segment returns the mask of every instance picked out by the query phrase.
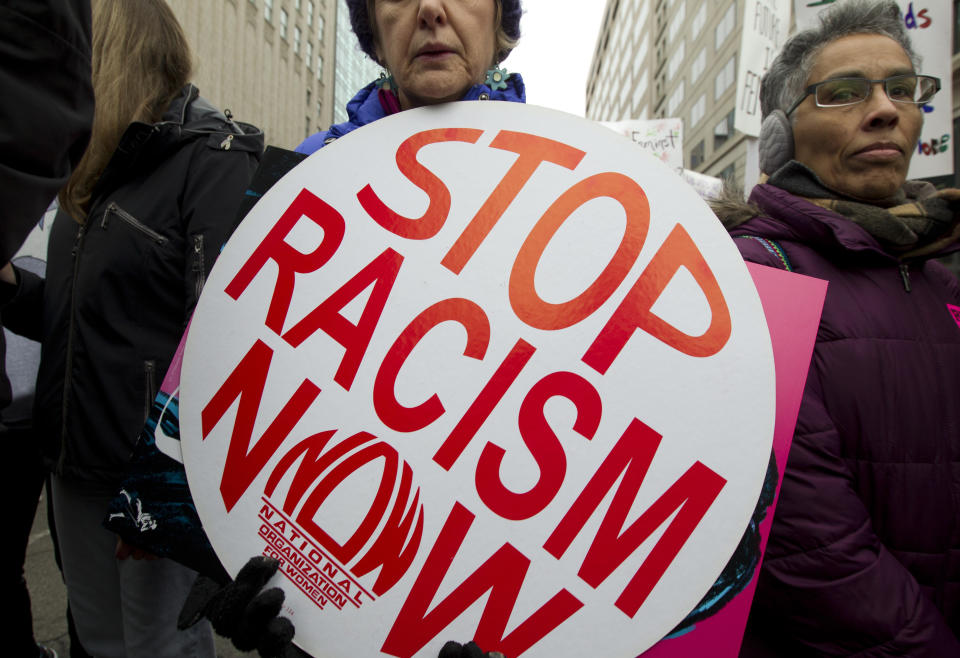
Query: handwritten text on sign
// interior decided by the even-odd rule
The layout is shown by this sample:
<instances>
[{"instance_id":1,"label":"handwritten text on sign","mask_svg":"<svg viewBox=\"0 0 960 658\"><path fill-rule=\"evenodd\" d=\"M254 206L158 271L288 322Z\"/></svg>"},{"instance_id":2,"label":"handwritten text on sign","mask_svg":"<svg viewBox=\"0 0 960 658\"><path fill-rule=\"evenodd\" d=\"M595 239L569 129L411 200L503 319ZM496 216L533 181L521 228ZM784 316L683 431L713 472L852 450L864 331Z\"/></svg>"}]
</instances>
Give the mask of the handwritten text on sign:
<instances>
[{"instance_id":1,"label":"handwritten text on sign","mask_svg":"<svg viewBox=\"0 0 960 658\"><path fill-rule=\"evenodd\" d=\"M328 656L435 654L445 639L475 637L483 647L525 657L578 648L597 655L634 656L668 632L697 602L727 561L752 511L769 456L774 403L772 359L759 300L734 246L699 198L668 169L603 128L565 114L510 104L459 104L393 116L336 141L282 179L243 222L212 273L192 324L182 377L181 422L185 463L204 526L226 566L234 570L260 551L278 558L300 645Z\"/></svg>"},{"instance_id":2,"label":"handwritten text on sign","mask_svg":"<svg viewBox=\"0 0 960 658\"><path fill-rule=\"evenodd\" d=\"M786 40L790 22L790 0L746 0L744 7L743 25L737 79L737 101L734 127L747 135L758 136L761 128L760 81Z\"/></svg>"}]
</instances>

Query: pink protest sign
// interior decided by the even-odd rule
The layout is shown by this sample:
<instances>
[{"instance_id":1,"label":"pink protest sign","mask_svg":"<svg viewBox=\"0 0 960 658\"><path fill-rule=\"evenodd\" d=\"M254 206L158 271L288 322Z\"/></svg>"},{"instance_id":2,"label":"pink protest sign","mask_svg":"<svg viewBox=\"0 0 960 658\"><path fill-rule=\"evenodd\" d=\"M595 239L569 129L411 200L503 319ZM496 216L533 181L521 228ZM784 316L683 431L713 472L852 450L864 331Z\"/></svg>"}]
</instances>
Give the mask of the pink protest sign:
<instances>
[{"instance_id":1,"label":"pink protest sign","mask_svg":"<svg viewBox=\"0 0 960 658\"><path fill-rule=\"evenodd\" d=\"M773 446L777 469L776 494L759 527L761 556L765 549L795 426L827 286L827 282L755 264L748 264L762 301L772 341L776 371L777 410ZM714 656L718 658L733 658L738 655L756 585L756 574L761 566L757 564L753 578L735 597L708 617L694 625L687 633L665 639L643 654L643 658L674 658L678 656Z\"/></svg>"},{"instance_id":2,"label":"pink protest sign","mask_svg":"<svg viewBox=\"0 0 960 658\"><path fill-rule=\"evenodd\" d=\"M662 638L693 608L721 572L749 521L767 472L775 419L775 366L763 306L737 249L699 196L664 165L592 122L539 108L493 103L458 103L391 116L332 143L282 178L248 215L217 261L192 321L183 362L180 404L182 451L193 498L210 540L227 569L235 571L253 554L270 554L283 562L275 583L284 588L301 647L321 656L434 656L445 639L474 637L483 647L518 656L576 655L635 656Z\"/></svg>"}]
</instances>

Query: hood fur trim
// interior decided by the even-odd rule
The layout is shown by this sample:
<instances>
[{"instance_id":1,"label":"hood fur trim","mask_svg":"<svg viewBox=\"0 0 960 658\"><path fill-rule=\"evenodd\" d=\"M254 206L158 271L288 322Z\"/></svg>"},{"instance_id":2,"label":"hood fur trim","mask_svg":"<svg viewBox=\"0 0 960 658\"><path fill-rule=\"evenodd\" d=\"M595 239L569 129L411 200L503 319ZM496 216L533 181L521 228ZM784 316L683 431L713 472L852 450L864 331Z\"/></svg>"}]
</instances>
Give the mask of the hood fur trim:
<instances>
[{"instance_id":1,"label":"hood fur trim","mask_svg":"<svg viewBox=\"0 0 960 658\"><path fill-rule=\"evenodd\" d=\"M725 228L729 231L751 219L763 214L760 208L744 199L743 189L730 183L725 183L720 196L709 200L710 208L720 220Z\"/></svg>"}]
</instances>

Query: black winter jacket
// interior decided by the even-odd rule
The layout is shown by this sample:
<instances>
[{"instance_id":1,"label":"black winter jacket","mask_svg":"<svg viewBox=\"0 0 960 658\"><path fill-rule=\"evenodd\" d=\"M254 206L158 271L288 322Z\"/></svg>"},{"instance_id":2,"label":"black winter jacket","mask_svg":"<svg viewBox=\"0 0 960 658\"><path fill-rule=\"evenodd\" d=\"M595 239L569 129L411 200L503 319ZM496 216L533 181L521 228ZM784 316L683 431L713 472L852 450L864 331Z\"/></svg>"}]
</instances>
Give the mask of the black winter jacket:
<instances>
[{"instance_id":1,"label":"black winter jacket","mask_svg":"<svg viewBox=\"0 0 960 658\"><path fill-rule=\"evenodd\" d=\"M94 104L91 76L91 13L89 0L4 0L0 5L0 264L8 263L37 223L82 156L90 135ZM10 403L10 385L4 372L4 335L0 330L0 409Z\"/></svg>"},{"instance_id":2,"label":"black winter jacket","mask_svg":"<svg viewBox=\"0 0 960 658\"><path fill-rule=\"evenodd\" d=\"M252 126L234 123L199 97L196 87L187 85L157 124L132 123L93 190L88 218L82 226L61 211L51 230L46 281L19 270L20 290L3 311L4 323L16 332L42 340L42 354L35 401L35 428L48 464L59 476L114 484L122 476L152 401L186 326L212 264L235 225L237 210L263 148L263 133Z\"/></svg>"},{"instance_id":3,"label":"black winter jacket","mask_svg":"<svg viewBox=\"0 0 960 658\"><path fill-rule=\"evenodd\" d=\"M91 79L91 25L89 0L5 0L0 5L0 162L0 265L9 261L38 221L81 157L88 141L93 117L93 93Z\"/></svg>"}]
</instances>

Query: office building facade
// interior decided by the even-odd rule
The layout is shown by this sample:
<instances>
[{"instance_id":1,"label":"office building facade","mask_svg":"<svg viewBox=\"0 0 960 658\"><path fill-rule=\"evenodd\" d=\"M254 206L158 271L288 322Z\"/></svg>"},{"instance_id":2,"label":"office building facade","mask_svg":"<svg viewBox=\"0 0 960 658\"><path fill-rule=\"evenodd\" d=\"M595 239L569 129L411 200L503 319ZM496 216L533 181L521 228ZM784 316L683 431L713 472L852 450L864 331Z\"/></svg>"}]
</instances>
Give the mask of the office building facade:
<instances>
[{"instance_id":1,"label":"office building facade","mask_svg":"<svg viewBox=\"0 0 960 658\"><path fill-rule=\"evenodd\" d=\"M230 109L236 119L255 124L264 130L267 144L293 149L307 136L330 125L333 117L336 0L167 0L183 27L194 54L194 80L203 95L218 107Z\"/></svg>"},{"instance_id":2,"label":"office building facade","mask_svg":"<svg viewBox=\"0 0 960 658\"><path fill-rule=\"evenodd\" d=\"M677 117L684 120L684 167L714 176L732 178L742 184L746 157L745 136L733 130L737 60L744 0L721 0L713 3L696 0L608 0L596 47L586 91L587 118L604 121Z\"/></svg>"}]
</instances>

